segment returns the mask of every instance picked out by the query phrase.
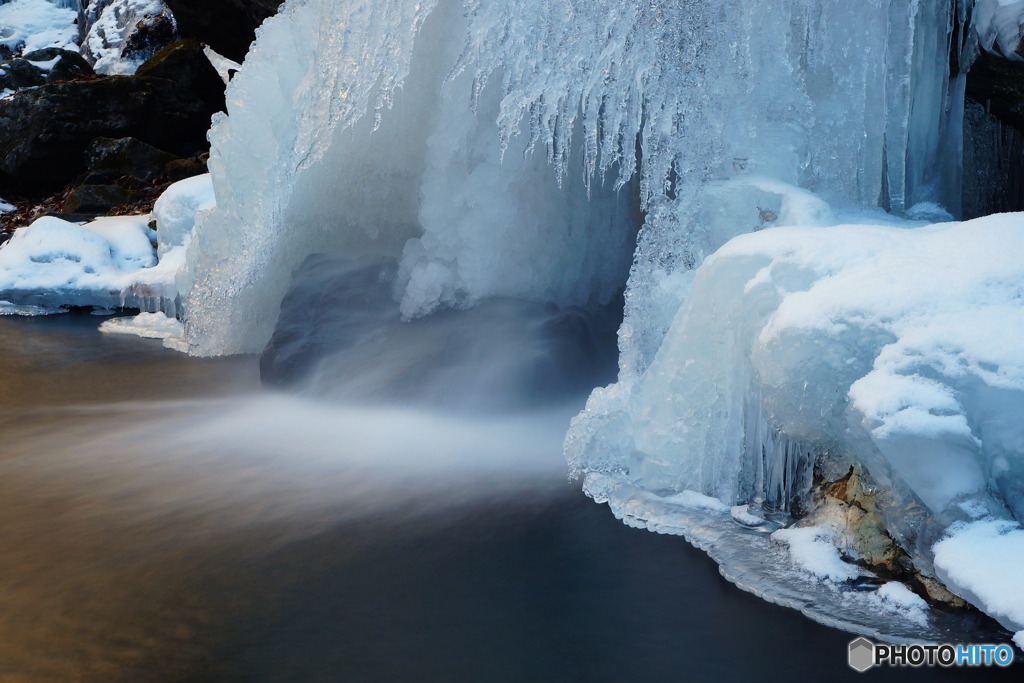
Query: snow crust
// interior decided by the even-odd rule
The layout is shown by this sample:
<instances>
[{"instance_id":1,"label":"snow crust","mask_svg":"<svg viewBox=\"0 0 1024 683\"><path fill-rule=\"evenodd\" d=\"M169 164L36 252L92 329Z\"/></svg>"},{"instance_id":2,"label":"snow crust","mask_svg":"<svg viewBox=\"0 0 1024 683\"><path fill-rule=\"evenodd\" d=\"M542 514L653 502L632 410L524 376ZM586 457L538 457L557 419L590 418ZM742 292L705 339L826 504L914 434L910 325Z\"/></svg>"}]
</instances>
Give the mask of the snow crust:
<instances>
[{"instance_id":1,"label":"snow crust","mask_svg":"<svg viewBox=\"0 0 1024 683\"><path fill-rule=\"evenodd\" d=\"M14 0L0 5L0 44L16 52L29 52L49 47L55 47L78 52L78 41L77 12L69 7L46 0Z\"/></svg>"},{"instance_id":2,"label":"snow crust","mask_svg":"<svg viewBox=\"0 0 1024 683\"><path fill-rule=\"evenodd\" d=\"M1013 631L1020 631L1024 626L1024 583L1021 579L1021 568L1024 564L1024 530L1019 523L1003 519L986 519L980 521L954 524L949 530L948 536L934 546L936 570L954 585L958 586L971 601ZM1019 632L1016 641L1024 650Z\"/></svg>"},{"instance_id":3,"label":"snow crust","mask_svg":"<svg viewBox=\"0 0 1024 683\"><path fill-rule=\"evenodd\" d=\"M0 249L0 299L9 300L21 307L55 310L70 306L91 306L99 308L115 308L130 307L174 313L178 294L177 280L185 262L185 247L171 246L158 258L155 247L156 233L148 227L150 215L100 218L83 225L72 223L53 217L44 217L17 231Z\"/></svg>"}]
</instances>

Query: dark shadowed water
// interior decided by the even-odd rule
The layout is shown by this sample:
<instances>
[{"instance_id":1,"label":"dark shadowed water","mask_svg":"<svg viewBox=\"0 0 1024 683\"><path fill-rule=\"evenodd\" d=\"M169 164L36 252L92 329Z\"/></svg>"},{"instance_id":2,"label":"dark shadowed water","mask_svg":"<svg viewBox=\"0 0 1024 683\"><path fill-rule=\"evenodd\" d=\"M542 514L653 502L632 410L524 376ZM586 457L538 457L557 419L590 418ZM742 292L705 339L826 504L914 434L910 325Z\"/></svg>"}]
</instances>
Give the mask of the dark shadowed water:
<instances>
[{"instance_id":1,"label":"dark shadowed water","mask_svg":"<svg viewBox=\"0 0 1024 683\"><path fill-rule=\"evenodd\" d=\"M791 610L769 605L723 581L711 559L682 540L627 528L565 481L559 438L576 404L520 416L465 419L408 410L343 408L259 390L256 358L196 360L163 349L157 341L101 336L93 316L69 316L47 319L0 319L0 681L485 681L986 680L1020 678L1018 671L883 670L857 675L845 666L849 635L819 626Z\"/></svg>"}]
</instances>

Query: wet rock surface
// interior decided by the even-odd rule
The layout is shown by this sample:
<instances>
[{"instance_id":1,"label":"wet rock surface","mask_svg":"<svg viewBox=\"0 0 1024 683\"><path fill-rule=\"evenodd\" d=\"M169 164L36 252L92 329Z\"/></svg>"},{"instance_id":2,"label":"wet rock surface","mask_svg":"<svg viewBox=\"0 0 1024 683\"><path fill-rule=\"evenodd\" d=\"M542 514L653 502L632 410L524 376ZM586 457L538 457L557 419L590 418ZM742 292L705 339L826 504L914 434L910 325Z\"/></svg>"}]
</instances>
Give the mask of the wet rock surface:
<instances>
[{"instance_id":1,"label":"wet rock surface","mask_svg":"<svg viewBox=\"0 0 1024 683\"><path fill-rule=\"evenodd\" d=\"M844 477L831 481L817 473L806 515L797 522L795 526L813 526L827 529L833 533L839 550L849 560L869 568L883 579L903 581L917 594L943 609L977 611L968 602L948 590L939 580L920 571L908 555L888 532L880 513L878 497L881 490L868 474L852 467Z\"/></svg>"}]
</instances>

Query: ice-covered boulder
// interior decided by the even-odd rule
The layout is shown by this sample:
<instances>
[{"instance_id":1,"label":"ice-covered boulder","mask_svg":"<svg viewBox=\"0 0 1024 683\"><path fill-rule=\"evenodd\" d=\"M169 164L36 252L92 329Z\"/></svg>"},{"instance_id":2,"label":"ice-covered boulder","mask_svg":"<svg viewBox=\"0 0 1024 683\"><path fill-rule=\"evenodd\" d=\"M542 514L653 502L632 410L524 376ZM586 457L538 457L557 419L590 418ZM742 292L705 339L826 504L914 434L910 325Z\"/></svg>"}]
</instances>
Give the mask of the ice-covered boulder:
<instances>
[{"instance_id":1,"label":"ice-covered boulder","mask_svg":"<svg viewBox=\"0 0 1024 683\"><path fill-rule=\"evenodd\" d=\"M732 504L750 503L771 510L784 510L810 486L810 470L844 472L852 465L870 474L884 492L879 510L888 530L926 574L937 573L953 591L969 599L978 597L985 565L957 550L971 522L998 525L1002 554L1024 552L1024 420L1024 261L1024 214L1017 213L911 229L863 225L775 228L735 238L706 260L697 273L690 296L676 316L652 364L634 387L616 386L598 391L574 424L566 444L575 469L586 476L590 494L603 500L618 480L659 495L694 490ZM989 611L1016 631L1024 627L1017 617L1024 604ZM984 608L998 601L983 597L978 604Z\"/></svg>"}]
</instances>

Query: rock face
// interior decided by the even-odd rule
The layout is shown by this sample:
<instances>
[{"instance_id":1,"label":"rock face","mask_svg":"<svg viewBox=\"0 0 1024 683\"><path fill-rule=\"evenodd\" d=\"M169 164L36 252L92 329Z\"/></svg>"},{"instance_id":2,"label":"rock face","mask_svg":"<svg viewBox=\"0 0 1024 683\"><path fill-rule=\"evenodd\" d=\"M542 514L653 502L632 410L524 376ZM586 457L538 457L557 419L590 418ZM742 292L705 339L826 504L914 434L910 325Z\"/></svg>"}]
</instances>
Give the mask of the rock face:
<instances>
[{"instance_id":1,"label":"rock face","mask_svg":"<svg viewBox=\"0 0 1024 683\"><path fill-rule=\"evenodd\" d=\"M206 56L200 43L194 40L183 40L160 49L136 71L136 77L165 79L174 82L200 99L213 111L222 111L225 107L225 84Z\"/></svg>"},{"instance_id":2,"label":"rock face","mask_svg":"<svg viewBox=\"0 0 1024 683\"><path fill-rule=\"evenodd\" d=\"M209 45L217 52L236 61L242 61L254 38L255 29L267 18L275 14L283 0L205 0L199 3L192 0L165 0L167 6L171 9L182 35L193 37Z\"/></svg>"},{"instance_id":3,"label":"rock face","mask_svg":"<svg viewBox=\"0 0 1024 683\"><path fill-rule=\"evenodd\" d=\"M115 76L49 84L19 92L0 102L0 187L30 197L42 197L64 187L87 170L89 163L87 151L97 138L132 138L177 157L192 157L204 152L208 146L206 136L212 114L224 108L223 83L196 42L182 41L160 51L133 76Z\"/></svg>"},{"instance_id":4,"label":"rock face","mask_svg":"<svg viewBox=\"0 0 1024 683\"><path fill-rule=\"evenodd\" d=\"M984 104L968 101L965 109L964 124L964 164L962 209L965 219L996 213L1017 211L1024 207L1024 133L986 110Z\"/></svg>"},{"instance_id":5,"label":"rock face","mask_svg":"<svg viewBox=\"0 0 1024 683\"><path fill-rule=\"evenodd\" d=\"M971 64L967 72L966 85L967 100L964 119L964 172L962 202L963 218L968 219L993 213L1024 210L1024 60L1020 57L1024 47L1023 43L1009 59L998 52L982 52Z\"/></svg>"}]
</instances>

